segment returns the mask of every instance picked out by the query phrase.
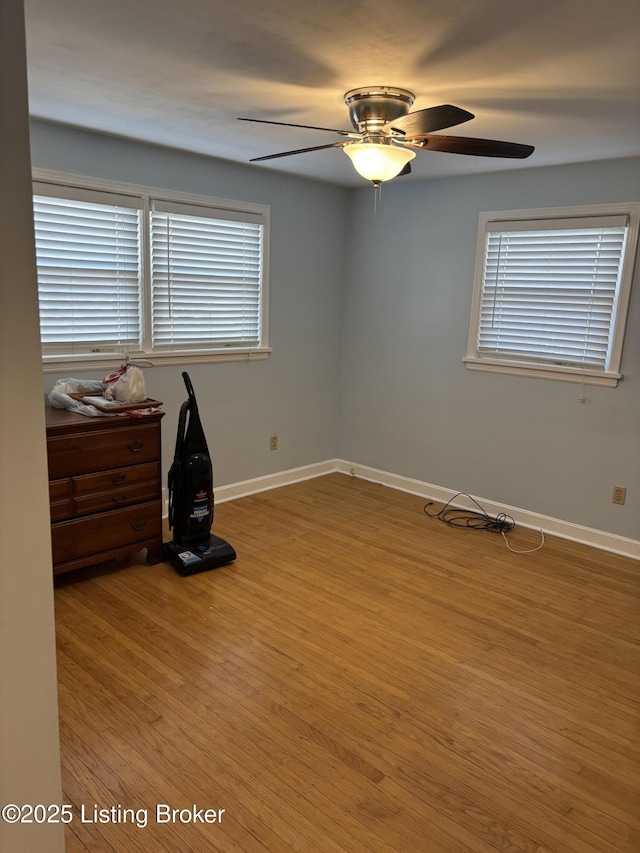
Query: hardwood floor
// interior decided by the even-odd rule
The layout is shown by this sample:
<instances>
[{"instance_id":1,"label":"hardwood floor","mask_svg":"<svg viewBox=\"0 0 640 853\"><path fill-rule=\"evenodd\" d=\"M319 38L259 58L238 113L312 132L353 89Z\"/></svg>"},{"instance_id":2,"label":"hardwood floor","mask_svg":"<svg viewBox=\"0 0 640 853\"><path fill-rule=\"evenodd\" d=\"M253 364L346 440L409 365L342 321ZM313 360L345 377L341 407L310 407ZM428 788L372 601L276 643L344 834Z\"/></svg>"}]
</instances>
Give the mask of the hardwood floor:
<instances>
[{"instance_id":1,"label":"hardwood floor","mask_svg":"<svg viewBox=\"0 0 640 853\"><path fill-rule=\"evenodd\" d=\"M336 474L217 506L215 531L235 545L239 558L230 566L183 579L167 566L123 565L81 570L56 582L61 737L65 799L74 805L74 820L67 830L67 853L211 853L488 853L637 853L640 849L640 566L635 561L550 537L542 550L526 556L510 553L499 534L450 528L423 515L423 499ZM214 823L156 823L156 803L176 809L224 809ZM518 528L509 537L514 548L537 545L537 534ZM91 822L94 807L115 810L110 823Z\"/></svg>"}]
</instances>

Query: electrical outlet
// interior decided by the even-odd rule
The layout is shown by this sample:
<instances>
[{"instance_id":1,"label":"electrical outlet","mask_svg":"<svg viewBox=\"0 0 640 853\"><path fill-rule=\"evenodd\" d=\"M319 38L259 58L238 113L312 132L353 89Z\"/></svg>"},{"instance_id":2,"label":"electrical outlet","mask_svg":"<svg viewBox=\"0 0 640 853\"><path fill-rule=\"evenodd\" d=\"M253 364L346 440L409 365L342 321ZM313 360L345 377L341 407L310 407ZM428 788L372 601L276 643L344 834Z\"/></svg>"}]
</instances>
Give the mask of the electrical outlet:
<instances>
[{"instance_id":1,"label":"electrical outlet","mask_svg":"<svg viewBox=\"0 0 640 853\"><path fill-rule=\"evenodd\" d=\"M626 496L626 487L620 486L614 486L612 500L613 504L623 505L625 504Z\"/></svg>"},{"instance_id":2,"label":"electrical outlet","mask_svg":"<svg viewBox=\"0 0 640 853\"><path fill-rule=\"evenodd\" d=\"M271 436L270 437L270 451L274 451L278 449L278 437L277 435L273 435Z\"/></svg>"}]
</instances>

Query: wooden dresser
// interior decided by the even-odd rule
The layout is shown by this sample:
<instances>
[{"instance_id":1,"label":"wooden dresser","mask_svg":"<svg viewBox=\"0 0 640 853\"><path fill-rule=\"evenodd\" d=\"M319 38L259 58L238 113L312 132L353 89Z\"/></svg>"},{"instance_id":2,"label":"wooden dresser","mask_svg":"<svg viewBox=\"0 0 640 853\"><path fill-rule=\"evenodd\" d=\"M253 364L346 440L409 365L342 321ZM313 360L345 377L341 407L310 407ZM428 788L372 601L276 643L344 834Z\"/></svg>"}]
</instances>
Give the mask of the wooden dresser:
<instances>
[{"instance_id":1,"label":"wooden dresser","mask_svg":"<svg viewBox=\"0 0 640 853\"><path fill-rule=\"evenodd\" d=\"M151 564L162 561L161 442L161 412L141 418L123 417L90 418L60 409L46 408L47 441L54 575L113 558L121 558L147 548L147 562Z\"/></svg>"}]
</instances>

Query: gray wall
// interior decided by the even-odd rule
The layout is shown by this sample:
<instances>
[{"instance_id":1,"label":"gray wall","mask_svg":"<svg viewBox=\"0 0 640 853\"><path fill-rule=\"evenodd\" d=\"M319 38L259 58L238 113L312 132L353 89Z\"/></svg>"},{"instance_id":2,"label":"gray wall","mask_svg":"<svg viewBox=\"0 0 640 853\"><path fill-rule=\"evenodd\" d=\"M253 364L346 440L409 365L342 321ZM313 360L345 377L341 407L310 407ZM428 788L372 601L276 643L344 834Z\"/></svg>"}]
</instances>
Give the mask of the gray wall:
<instances>
[{"instance_id":1,"label":"gray wall","mask_svg":"<svg viewBox=\"0 0 640 853\"><path fill-rule=\"evenodd\" d=\"M41 363L32 213L23 17L22 0L4 0L0 6L0 208L0 496L0 804L60 803L61 793L56 684L53 591L44 419L40 387ZM0 820L0 850L9 853L58 853L64 849L62 824L10 824Z\"/></svg>"},{"instance_id":2,"label":"gray wall","mask_svg":"<svg viewBox=\"0 0 640 853\"><path fill-rule=\"evenodd\" d=\"M386 188L374 219L370 191L354 190L349 199L350 237L343 316L340 456L345 459L546 515L636 539L640 533L640 266L636 270L622 365L624 380L614 389L469 371L462 365L468 337L479 211L640 200L640 162L629 160L498 173L404 184L398 181ZM628 486L626 506L611 505L613 484ZM582 390L588 400L582 405L577 399Z\"/></svg>"},{"instance_id":3,"label":"gray wall","mask_svg":"<svg viewBox=\"0 0 640 853\"><path fill-rule=\"evenodd\" d=\"M271 205L270 341L273 351L268 360L154 368L144 372L149 395L164 402L163 456L165 472L172 458L179 407L186 395L180 372L187 368L193 382L215 467L215 479L218 486L333 458L337 455L337 412L339 381L340 314L345 241L346 190L311 181L171 150L35 121L31 132L33 165L42 168L224 198ZM279 435L279 450L269 451L269 435ZM44 376L47 393L57 375ZM102 378L99 374L77 373L78 376Z\"/></svg>"}]
</instances>

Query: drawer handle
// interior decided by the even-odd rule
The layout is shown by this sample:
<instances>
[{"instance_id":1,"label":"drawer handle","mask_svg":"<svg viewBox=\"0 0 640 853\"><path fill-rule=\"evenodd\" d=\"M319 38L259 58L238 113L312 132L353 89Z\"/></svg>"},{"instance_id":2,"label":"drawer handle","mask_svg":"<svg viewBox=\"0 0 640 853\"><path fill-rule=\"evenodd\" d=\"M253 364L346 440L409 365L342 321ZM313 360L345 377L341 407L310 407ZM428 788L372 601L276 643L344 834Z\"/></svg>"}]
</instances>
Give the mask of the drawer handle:
<instances>
[{"instance_id":1,"label":"drawer handle","mask_svg":"<svg viewBox=\"0 0 640 853\"><path fill-rule=\"evenodd\" d=\"M118 503L122 502L127 499L126 498L126 494L122 493L118 495L112 496L112 500L113 502Z\"/></svg>"},{"instance_id":2,"label":"drawer handle","mask_svg":"<svg viewBox=\"0 0 640 853\"><path fill-rule=\"evenodd\" d=\"M132 528L137 531L141 530L146 524L146 520L144 519L139 519L139 520L132 522L131 523Z\"/></svg>"},{"instance_id":3,"label":"drawer handle","mask_svg":"<svg viewBox=\"0 0 640 853\"><path fill-rule=\"evenodd\" d=\"M143 443L138 438L133 441L128 443L128 447L131 452L136 452L140 451L143 447Z\"/></svg>"},{"instance_id":4,"label":"drawer handle","mask_svg":"<svg viewBox=\"0 0 640 853\"><path fill-rule=\"evenodd\" d=\"M124 474L119 473L117 474L113 474L111 477L112 481L116 484L120 484L126 480L126 475Z\"/></svg>"}]
</instances>

